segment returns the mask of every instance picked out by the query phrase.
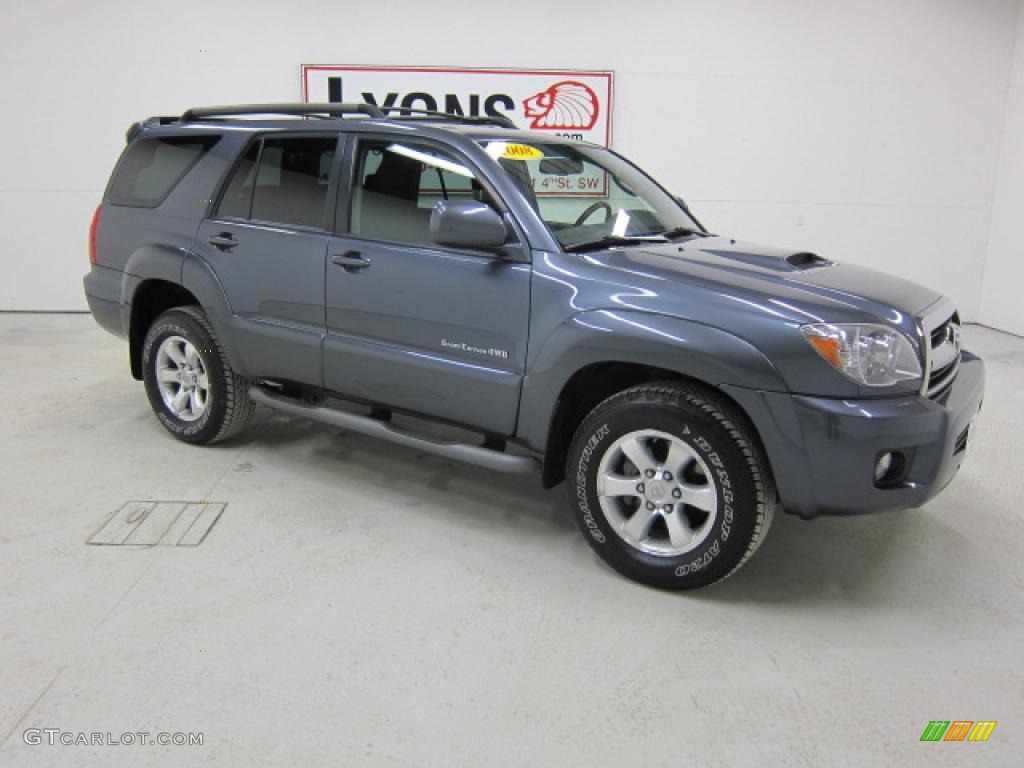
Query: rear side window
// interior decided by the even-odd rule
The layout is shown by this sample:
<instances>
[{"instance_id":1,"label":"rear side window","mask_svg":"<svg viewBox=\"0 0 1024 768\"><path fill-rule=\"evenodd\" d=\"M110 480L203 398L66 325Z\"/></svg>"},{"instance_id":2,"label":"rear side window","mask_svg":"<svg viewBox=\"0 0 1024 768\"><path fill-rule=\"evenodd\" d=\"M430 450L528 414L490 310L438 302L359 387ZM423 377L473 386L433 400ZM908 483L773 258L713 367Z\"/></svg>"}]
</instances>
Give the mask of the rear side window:
<instances>
[{"instance_id":1,"label":"rear side window","mask_svg":"<svg viewBox=\"0 0 1024 768\"><path fill-rule=\"evenodd\" d=\"M129 146L118 165L111 183L108 199L111 204L139 207L157 207L164 201L176 185L195 164L203 154L216 144L220 136L180 137L159 137L138 139Z\"/></svg>"},{"instance_id":2,"label":"rear side window","mask_svg":"<svg viewBox=\"0 0 1024 768\"><path fill-rule=\"evenodd\" d=\"M219 217L255 220L306 228L322 229L330 175L338 139L332 137L288 137L265 139L252 145L238 163L226 185L217 212Z\"/></svg>"}]
</instances>

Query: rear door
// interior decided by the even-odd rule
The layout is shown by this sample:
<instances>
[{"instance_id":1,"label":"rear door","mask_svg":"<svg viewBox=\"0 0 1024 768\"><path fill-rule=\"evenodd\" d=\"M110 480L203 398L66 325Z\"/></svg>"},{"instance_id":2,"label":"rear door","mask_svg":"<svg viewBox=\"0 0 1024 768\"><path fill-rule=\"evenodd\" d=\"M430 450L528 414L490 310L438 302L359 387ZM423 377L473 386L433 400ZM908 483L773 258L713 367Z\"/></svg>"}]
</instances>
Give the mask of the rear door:
<instances>
[{"instance_id":1,"label":"rear door","mask_svg":"<svg viewBox=\"0 0 1024 768\"><path fill-rule=\"evenodd\" d=\"M326 337L324 347L325 387L369 402L458 422L501 436L514 432L525 362L529 316L531 265L498 259L492 254L445 248L431 242L428 223L434 203L443 198L473 197L502 208L473 167L454 150L429 143L366 135L357 137L342 172L345 190L339 197L339 233L329 242L326 282Z\"/></svg>"},{"instance_id":2,"label":"rear door","mask_svg":"<svg viewBox=\"0 0 1024 768\"><path fill-rule=\"evenodd\" d=\"M324 333L324 263L334 207L332 180L337 154L338 134L316 135L274 134L255 138L235 166L224 187L214 216L201 223L195 249L202 254L222 283L233 311L234 340L249 375L322 386L321 345Z\"/></svg>"}]
</instances>

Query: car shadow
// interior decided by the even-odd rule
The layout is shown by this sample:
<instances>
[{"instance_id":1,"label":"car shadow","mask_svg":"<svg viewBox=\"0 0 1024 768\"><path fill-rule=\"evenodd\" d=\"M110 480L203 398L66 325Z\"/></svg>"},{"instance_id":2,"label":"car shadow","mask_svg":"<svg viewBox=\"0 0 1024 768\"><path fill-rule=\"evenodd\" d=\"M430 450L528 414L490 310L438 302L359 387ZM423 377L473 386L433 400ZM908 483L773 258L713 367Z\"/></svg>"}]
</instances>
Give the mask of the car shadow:
<instances>
[{"instance_id":1,"label":"car shadow","mask_svg":"<svg viewBox=\"0 0 1024 768\"><path fill-rule=\"evenodd\" d=\"M946 521L944 513L928 507L915 510L853 517L824 517L806 521L778 510L773 525L761 547L745 566L726 580L707 589L685 594L700 600L729 604L753 603L779 606L810 605L816 610L832 608L839 613L852 607L892 611L895 606L911 613L930 611L934 600L948 600L949 588L974 566L964 554L970 549L962 532Z\"/></svg>"},{"instance_id":2,"label":"car shadow","mask_svg":"<svg viewBox=\"0 0 1024 768\"><path fill-rule=\"evenodd\" d=\"M444 458L422 451L310 421L282 415L260 408L248 431L223 445L236 449L240 447L264 449L290 462L289 472L300 476L336 479L343 483L346 477L355 477L362 484L403 492L408 498L407 506L442 508L449 514L460 514L491 521L496 525L515 528L522 524L546 524L565 533L575 532L576 526L567 508L564 487L547 490L541 488L539 474L511 475Z\"/></svg>"},{"instance_id":3,"label":"car shadow","mask_svg":"<svg viewBox=\"0 0 1024 768\"><path fill-rule=\"evenodd\" d=\"M924 590L921 582L956 578L956 569L966 566L956 556L964 541L964 536L941 515L927 509L854 517L826 517L806 522L779 509L764 543L746 565L726 580L705 589L678 593L664 592L665 596L730 604L756 603L768 605L799 604L843 606L885 603L891 608L895 591L904 591L908 608L912 608ZM499 473L302 419L291 418L262 409L253 427L224 446L264 449L279 463L289 462L288 471L301 483L303 476L333 483L356 477L362 485L395 491L396 466L403 481L396 487L407 495L409 506L510 530L549 526L555 534L564 535L568 546L586 546L567 507L564 484L549 490L541 489L538 475L517 476ZM609 569L596 554L592 555L595 568Z\"/></svg>"}]
</instances>

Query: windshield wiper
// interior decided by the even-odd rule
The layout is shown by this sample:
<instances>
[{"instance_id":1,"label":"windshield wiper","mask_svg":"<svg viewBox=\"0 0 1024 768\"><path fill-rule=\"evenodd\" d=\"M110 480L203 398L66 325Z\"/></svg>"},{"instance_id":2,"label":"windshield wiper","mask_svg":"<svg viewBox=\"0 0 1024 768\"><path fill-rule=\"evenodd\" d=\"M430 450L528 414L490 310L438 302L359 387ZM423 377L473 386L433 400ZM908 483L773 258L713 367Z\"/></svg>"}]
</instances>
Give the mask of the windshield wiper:
<instances>
[{"instance_id":1,"label":"windshield wiper","mask_svg":"<svg viewBox=\"0 0 1024 768\"><path fill-rule=\"evenodd\" d=\"M690 227L680 226L656 234L660 235L670 240L685 236L711 237L711 233Z\"/></svg>"},{"instance_id":2,"label":"windshield wiper","mask_svg":"<svg viewBox=\"0 0 1024 768\"><path fill-rule=\"evenodd\" d=\"M617 245L627 245L657 243L667 242L666 237L660 233L653 235L639 235L631 236L607 235L597 239L563 246L565 251L571 252L611 247Z\"/></svg>"}]
</instances>

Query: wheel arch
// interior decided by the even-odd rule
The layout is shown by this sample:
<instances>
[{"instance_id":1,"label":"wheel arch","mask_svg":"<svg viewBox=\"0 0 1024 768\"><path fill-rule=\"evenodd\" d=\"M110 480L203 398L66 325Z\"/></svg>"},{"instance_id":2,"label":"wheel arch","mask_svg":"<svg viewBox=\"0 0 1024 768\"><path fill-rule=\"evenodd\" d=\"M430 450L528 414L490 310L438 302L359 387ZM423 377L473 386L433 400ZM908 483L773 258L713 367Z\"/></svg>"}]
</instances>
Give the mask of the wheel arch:
<instances>
[{"instance_id":1,"label":"wheel arch","mask_svg":"<svg viewBox=\"0 0 1024 768\"><path fill-rule=\"evenodd\" d=\"M677 318L630 311L594 311L575 316L550 335L525 381L518 434L523 443L544 454L543 486L552 487L564 479L564 463L573 434L587 413L606 398L629 387L654 381L681 381L703 389L740 415L753 436L764 446L755 423L738 402L720 388L724 383L784 392L783 379L763 354L744 340L718 328Z\"/></svg>"},{"instance_id":2,"label":"wheel arch","mask_svg":"<svg viewBox=\"0 0 1024 768\"><path fill-rule=\"evenodd\" d=\"M148 331L154 321L164 312L175 307L199 304L197 298L190 292L178 283L163 279L151 278L140 281L132 294L128 329L130 361L132 376L137 380L142 380L142 348Z\"/></svg>"},{"instance_id":3,"label":"wheel arch","mask_svg":"<svg viewBox=\"0 0 1024 768\"><path fill-rule=\"evenodd\" d=\"M163 312L178 306L195 305L201 307L215 331L233 370L242 373L241 360L233 348L230 334L232 311L223 287L209 264L192 254L176 261L176 266L157 254L139 252L135 265L137 269L125 289L131 293L125 297L124 305L128 308L128 321L131 371L134 378L141 380L141 350L147 332L153 321Z\"/></svg>"},{"instance_id":4,"label":"wheel arch","mask_svg":"<svg viewBox=\"0 0 1024 768\"><path fill-rule=\"evenodd\" d=\"M580 424L595 407L612 395L637 385L655 382L679 382L704 391L710 396L725 403L743 419L743 426L757 442L767 463L768 455L758 429L743 407L725 391L700 380L673 370L653 366L617 361L606 361L588 365L577 371L566 382L555 406L544 452L542 482L544 488L554 487L565 479L565 464L572 438Z\"/></svg>"}]
</instances>

